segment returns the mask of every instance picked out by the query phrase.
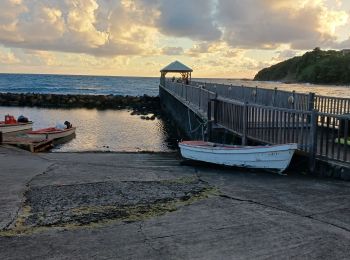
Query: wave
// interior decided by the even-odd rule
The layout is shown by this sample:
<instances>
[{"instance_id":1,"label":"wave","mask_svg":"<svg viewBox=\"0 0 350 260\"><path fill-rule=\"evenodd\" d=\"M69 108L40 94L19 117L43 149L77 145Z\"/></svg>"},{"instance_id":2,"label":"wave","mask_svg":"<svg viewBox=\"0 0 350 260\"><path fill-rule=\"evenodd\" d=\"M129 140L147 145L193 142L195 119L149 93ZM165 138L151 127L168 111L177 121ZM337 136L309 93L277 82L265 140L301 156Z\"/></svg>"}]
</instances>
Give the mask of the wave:
<instances>
[{"instance_id":1,"label":"wave","mask_svg":"<svg viewBox=\"0 0 350 260\"><path fill-rule=\"evenodd\" d=\"M122 77L94 76L75 76L53 75L39 75L17 74L0 74L0 92L27 93L41 93L45 94L49 93L56 94L101 94L106 95L110 94L115 95L121 95L140 96L145 94L150 96L154 96L158 95L158 90L159 78L153 78Z\"/></svg>"}]
</instances>

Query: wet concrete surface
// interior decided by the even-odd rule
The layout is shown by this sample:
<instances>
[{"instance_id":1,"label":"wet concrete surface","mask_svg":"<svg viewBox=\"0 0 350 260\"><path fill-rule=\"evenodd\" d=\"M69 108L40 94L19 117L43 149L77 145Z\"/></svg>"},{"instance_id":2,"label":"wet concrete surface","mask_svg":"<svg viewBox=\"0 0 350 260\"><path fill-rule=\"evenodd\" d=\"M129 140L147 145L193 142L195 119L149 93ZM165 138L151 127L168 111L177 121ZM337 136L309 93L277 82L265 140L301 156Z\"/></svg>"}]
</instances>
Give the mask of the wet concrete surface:
<instances>
[{"instance_id":1,"label":"wet concrete surface","mask_svg":"<svg viewBox=\"0 0 350 260\"><path fill-rule=\"evenodd\" d=\"M293 174L282 176L271 173L210 166L182 165L176 154L81 153L58 153L34 155L7 148L0 148L1 179L0 222L0 259L257 259L283 259L287 258L308 259L346 259L350 257L350 183L338 180L314 178Z\"/></svg>"}]
</instances>

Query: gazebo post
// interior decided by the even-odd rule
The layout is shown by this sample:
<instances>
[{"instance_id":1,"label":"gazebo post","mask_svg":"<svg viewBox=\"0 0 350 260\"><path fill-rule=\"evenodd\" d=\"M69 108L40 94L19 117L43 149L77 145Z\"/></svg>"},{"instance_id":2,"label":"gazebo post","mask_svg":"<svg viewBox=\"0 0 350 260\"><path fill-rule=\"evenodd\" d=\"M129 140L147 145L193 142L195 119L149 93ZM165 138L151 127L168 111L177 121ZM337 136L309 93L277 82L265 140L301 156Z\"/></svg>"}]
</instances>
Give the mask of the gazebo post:
<instances>
[{"instance_id":1,"label":"gazebo post","mask_svg":"<svg viewBox=\"0 0 350 260\"><path fill-rule=\"evenodd\" d=\"M165 82L166 80L165 75L166 77L167 72L161 72L161 77L160 81L163 86L165 86Z\"/></svg>"}]
</instances>

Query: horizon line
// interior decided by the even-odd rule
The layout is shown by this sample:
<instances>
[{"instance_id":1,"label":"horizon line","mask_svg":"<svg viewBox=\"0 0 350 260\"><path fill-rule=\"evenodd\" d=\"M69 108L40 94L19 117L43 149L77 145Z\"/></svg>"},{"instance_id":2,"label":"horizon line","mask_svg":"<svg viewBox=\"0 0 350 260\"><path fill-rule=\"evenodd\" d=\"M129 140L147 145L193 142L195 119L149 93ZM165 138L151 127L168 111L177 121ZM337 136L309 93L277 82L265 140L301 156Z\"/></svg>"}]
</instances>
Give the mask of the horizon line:
<instances>
[{"instance_id":1,"label":"horizon line","mask_svg":"<svg viewBox=\"0 0 350 260\"><path fill-rule=\"evenodd\" d=\"M125 78L129 77L138 78L160 78L160 75L159 77L155 76L139 76L127 75L129 76L123 75L105 75L85 74L69 74L49 73L28 73L24 72L20 73L10 72L0 72L0 75L4 75L8 74L13 75L39 75L58 76L83 76L102 77L118 77ZM235 78L215 77L192 77L192 79L216 79L235 80L253 80L253 78Z\"/></svg>"}]
</instances>

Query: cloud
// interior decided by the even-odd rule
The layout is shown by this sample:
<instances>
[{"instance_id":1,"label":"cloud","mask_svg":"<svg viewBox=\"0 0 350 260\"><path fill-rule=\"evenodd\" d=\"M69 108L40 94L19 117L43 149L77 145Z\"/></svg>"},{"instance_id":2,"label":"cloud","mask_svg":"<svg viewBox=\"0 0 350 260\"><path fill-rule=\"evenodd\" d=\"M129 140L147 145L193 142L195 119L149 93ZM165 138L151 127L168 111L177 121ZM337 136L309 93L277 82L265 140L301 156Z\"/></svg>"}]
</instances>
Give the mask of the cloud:
<instances>
[{"instance_id":1,"label":"cloud","mask_svg":"<svg viewBox=\"0 0 350 260\"><path fill-rule=\"evenodd\" d=\"M186 54L193 57L197 57L201 55L202 54L209 53L212 45L210 42L201 42L196 44L186 52Z\"/></svg>"},{"instance_id":2,"label":"cloud","mask_svg":"<svg viewBox=\"0 0 350 260\"><path fill-rule=\"evenodd\" d=\"M350 36L348 39L338 43L338 44L335 45L336 48L341 49L350 49Z\"/></svg>"},{"instance_id":3,"label":"cloud","mask_svg":"<svg viewBox=\"0 0 350 260\"><path fill-rule=\"evenodd\" d=\"M144 12L153 10L142 9L142 5L136 8L133 1L88 0L60 1L38 0L5 0L0 3L0 42L9 47L23 48L37 50L45 50L78 53L85 53L97 56L131 55L142 54L149 52L154 41L154 35L155 29L150 27L153 20Z\"/></svg>"},{"instance_id":4,"label":"cloud","mask_svg":"<svg viewBox=\"0 0 350 260\"><path fill-rule=\"evenodd\" d=\"M8 65L17 64L21 61L13 54L15 53L9 52L5 52L0 50L0 64Z\"/></svg>"},{"instance_id":5,"label":"cloud","mask_svg":"<svg viewBox=\"0 0 350 260\"><path fill-rule=\"evenodd\" d=\"M288 59L297 55L297 51L291 50L287 49L289 50L278 51L277 54L278 54L277 59L279 60Z\"/></svg>"},{"instance_id":6,"label":"cloud","mask_svg":"<svg viewBox=\"0 0 350 260\"><path fill-rule=\"evenodd\" d=\"M239 57L241 49L280 49L282 44L294 49L312 49L317 46L324 47L328 46L345 47L349 42L338 43L337 28L349 23L349 13L345 13L341 0L337 0L337 4L329 5L330 0L181 0L23 0L1 0L0 5L0 43L8 48L14 48L52 52L80 53L99 57L132 56L182 55L205 58L215 54L211 59ZM182 47L178 42L186 42Z\"/></svg>"},{"instance_id":7,"label":"cloud","mask_svg":"<svg viewBox=\"0 0 350 260\"><path fill-rule=\"evenodd\" d=\"M184 51L182 47L164 47L162 50L162 54L165 55L173 56L177 55L181 55L185 52Z\"/></svg>"},{"instance_id":8,"label":"cloud","mask_svg":"<svg viewBox=\"0 0 350 260\"><path fill-rule=\"evenodd\" d=\"M200 2L191 0L161 0L159 7L160 15L156 23L158 28L163 34L178 37L187 37L194 40L209 41L214 41L220 39L221 35L221 32L214 20L214 16L213 12L214 8L214 1L210 0L201 0Z\"/></svg>"},{"instance_id":9,"label":"cloud","mask_svg":"<svg viewBox=\"0 0 350 260\"><path fill-rule=\"evenodd\" d=\"M161 34L179 37L186 37L192 39L212 41L221 38L221 32L217 27L214 21L212 0L203 0L199 6L196 1L144 0L76 0L72 1L66 0L62 1L44 0L3 0L0 4L0 42L8 47L13 47L49 51L55 51L90 54L96 56L137 55L147 55L157 53L155 43ZM203 13L208 14L203 17Z\"/></svg>"},{"instance_id":10,"label":"cloud","mask_svg":"<svg viewBox=\"0 0 350 260\"><path fill-rule=\"evenodd\" d=\"M332 44L336 39L334 35L334 28L345 23L347 15L344 11L330 11L324 4L322 0L247 0L243 1L237 0L218 0L218 20L224 31L224 40L234 47L268 49L275 49L282 44L289 44L296 49L309 49L318 46L327 46Z\"/></svg>"}]
</instances>

